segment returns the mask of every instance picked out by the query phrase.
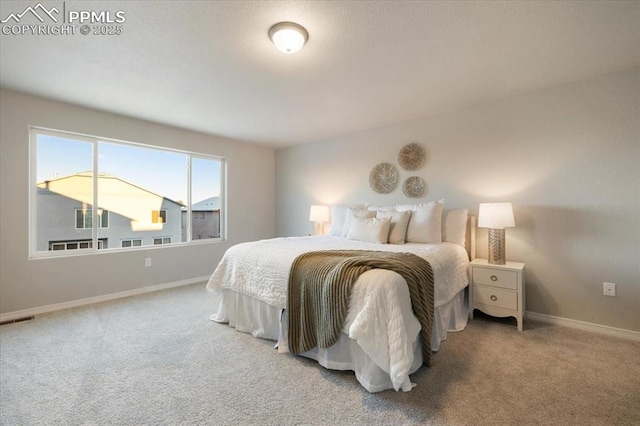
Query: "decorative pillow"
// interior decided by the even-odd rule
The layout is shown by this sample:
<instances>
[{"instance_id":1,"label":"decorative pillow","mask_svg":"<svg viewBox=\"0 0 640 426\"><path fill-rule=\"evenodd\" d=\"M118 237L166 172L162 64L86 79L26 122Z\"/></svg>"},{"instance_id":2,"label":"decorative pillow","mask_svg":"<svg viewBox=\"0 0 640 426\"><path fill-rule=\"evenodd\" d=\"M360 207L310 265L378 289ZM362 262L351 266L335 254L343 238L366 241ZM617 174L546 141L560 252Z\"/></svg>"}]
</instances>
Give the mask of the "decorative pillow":
<instances>
[{"instance_id":1,"label":"decorative pillow","mask_svg":"<svg viewBox=\"0 0 640 426\"><path fill-rule=\"evenodd\" d=\"M376 218L361 218L354 216L351 222L351 226L347 238L351 240L355 240L374 243L386 244L388 238L391 221L391 218L384 218L380 219Z\"/></svg>"},{"instance_id":2,"label":"decorative pillow","mask_svg":"<svg viewBox=\"0 0 640 426\"><path fill-rule=\"evenodd\" d=\"M352 218L354 217L361 218L374 218L376 213L375 211L367 211L362 207L357 206L353 207L347 207L343 230L340 236L347 237L350 230Z\"/></svg>"},{"instance_id":3,"label":"decorative pillow","mask_svg":"<svg viewBox=\"0 0 640 426\"><path fill-rule=\"evenodd\" d=\"M388 205L386 206L369 206L368 205L367 210L372 211L384 211L386 212L391 211L396 211L396 206L394 205Z\"/></svg>"},{"instance_id":4,"label":"decorative pillow","mask_svg":"<svg viewBox=\"0 0 640 426\"><path fill-rule=\"evenodd\" d=\"M442 231L441 224L442 212L444 204L444 200L439 200L426 203L410 205L398 205L398 211L406 211L411 210L412 214L407 229L407 233L405 241L408 243L438 243L442 242Z\"/></svg>"},{"instance_id":5,"label":"decorative pillow","mask_svg":"<svg viewBox=\"0 0 640 426\"><path fill-rule=\"evenodd\" d=\"M445 219L445 223L443 237L444 241L460 245L464 247L466 239L466 233L469 209L456 209L447 212Z\"/></svg>"},{"instance_id":6,"label":"decorative pillow","mask_svg":"<svg viewBox=\"0 0 640 426\"><path fill-rule=\"evenodd\" d=\"M390 218L391 221L388 239L388 243L393 244L404 244L408 226L411 215L411 211L396 212L394 211L383 211L379 210L376 215L376 218Z\"/></svg>"},{"instance_id":7,"label":"decorative pillow","mask_svg":"<svg viewBox=\"0 0 640 426\"><path fill-rule=\"evenodd\" d=\"M331 209L331 227L328 235L337 236L343 236L343 231L345 227L345 223L347 215L347 210L349 207L362 209L365 205L354 205L350 206L346 204L340 204L336 205L333 205Z\"/></svg>"}]
</instances>

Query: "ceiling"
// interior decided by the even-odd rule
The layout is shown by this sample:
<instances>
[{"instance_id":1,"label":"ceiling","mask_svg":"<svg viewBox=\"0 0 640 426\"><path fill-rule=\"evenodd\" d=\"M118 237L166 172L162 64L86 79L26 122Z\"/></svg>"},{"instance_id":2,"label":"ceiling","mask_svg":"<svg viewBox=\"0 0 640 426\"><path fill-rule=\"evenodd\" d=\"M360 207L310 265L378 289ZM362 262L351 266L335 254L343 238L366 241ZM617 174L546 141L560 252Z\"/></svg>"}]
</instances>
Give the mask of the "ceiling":
<instances>
[{"instance_id":1,"label":"ceiling","mask_svg":"<svg viewBox=\"0 0 640 426\"><path fill-rule=\"evenodd\" d=\"M164 1L84 2L43 1L44 5L62 10L125 11L121 35L0 35L0 81L1 87L225 137L268 145L276 148L322 140L475 103L499 98L640 65L640 2L584 1L533 2L413 1L378 2L294 1ZM291 55L282 54L271 43L266 32L279 21L296 21L308 30L310 38L301 52ZM38 3L34 1L0 2L1 20ZM38 24L32 16L24 16L21 23Z\"/></svg>"}]
</instances>

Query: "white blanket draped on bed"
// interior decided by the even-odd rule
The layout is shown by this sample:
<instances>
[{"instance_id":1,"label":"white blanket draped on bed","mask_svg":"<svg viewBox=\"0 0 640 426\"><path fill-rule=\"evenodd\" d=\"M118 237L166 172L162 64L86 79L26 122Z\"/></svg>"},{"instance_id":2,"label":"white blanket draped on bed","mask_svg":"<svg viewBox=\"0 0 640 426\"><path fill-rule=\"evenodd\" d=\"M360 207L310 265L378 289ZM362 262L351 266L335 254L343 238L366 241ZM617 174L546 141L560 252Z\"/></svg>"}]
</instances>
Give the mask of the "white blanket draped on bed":
<instances>
[{"instance_id":1,"label":"white blanket draped on bed","mask_svg":"<svg viewBox=\"0 0 640 426\"><path fill-rule=\"evenodd\" d=\"M297 256L308 251L342 249L411 252L430 261L434 274L435 282L434 295L436 308L448 302L467 285L468 258L464 248L451 243L427 244L382 245L348 240L338 236L282 238L239 244L228 250L208 282L207 289L215 293L230 290L246 295L278 308L286 308L287 289L290 267ZM420 325L412 312L408 288L404 279L394 272L383 270L371 270L361 275L354 285L347 318L342 331L356 341L373 362L390 375L394 389L408 391L412 386L408 376L414 360L415 343L419 336ZM226 322L230 319L220 312L211 316L213 321ZM280 339L281 346L286 339Z\"/></svg>"}]
</instances>

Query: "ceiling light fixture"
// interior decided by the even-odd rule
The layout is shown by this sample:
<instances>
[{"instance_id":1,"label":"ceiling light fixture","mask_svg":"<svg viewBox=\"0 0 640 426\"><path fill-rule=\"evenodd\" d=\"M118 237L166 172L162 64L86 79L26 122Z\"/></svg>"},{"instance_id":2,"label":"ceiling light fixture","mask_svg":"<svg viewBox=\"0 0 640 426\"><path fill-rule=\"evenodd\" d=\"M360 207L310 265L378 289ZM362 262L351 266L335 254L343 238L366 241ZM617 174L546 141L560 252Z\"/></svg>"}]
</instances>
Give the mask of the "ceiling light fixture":
<instances>
[{"instance_id":1,"label":"ceiling light fixture","mask_svg":"<svg viewBox=\"0 0 640 426\"><path fill-rule=\"evenodd\" d=\"M280 22L271 27L268 34L275 46L281 51L288 54L296 53L301 49L308 39L308 33L305 28L298 24L291 22Z\"/></svg>"}]
</instances>

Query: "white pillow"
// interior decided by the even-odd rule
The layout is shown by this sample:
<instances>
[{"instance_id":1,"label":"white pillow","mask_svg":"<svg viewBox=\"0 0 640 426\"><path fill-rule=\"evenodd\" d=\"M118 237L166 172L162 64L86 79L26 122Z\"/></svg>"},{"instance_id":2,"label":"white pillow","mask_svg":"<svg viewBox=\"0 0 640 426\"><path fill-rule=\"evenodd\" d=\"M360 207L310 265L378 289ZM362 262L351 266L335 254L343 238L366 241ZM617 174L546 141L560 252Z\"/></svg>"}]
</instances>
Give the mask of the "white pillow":
<instances>
[{"instance_id":1,"label":"white pillow","mask_svg":"<svg viewBox=\"0 0 640 426\"><path fill-rule=\"evenodd\" d=\"M387 206L369 206L368 205L367 210L372 211L386 211L384 212L391 211L396 211L396 206L394 205L389 205Z\"/></svg>"},{"instance_id":2,"label":"white pillow","mask_svg":"<svg viewBox=\"0 0 640 426\"><path fill-rule=\"evenodd\" d=\"M351 226L348 234L347 239L375 243L386 244L388 238L391 221L391 218L385 218L381 219L375 218L361 218L354 216L351 222Z\"/></svg>"},{"instance_id":3,"label":"white pillow","mask_svg":"<svg viewBox=\"0 0 640 426\"><path fill-rule=\"evenodd\" d=\"M456 209L447 212L445 219L445 223L443 237L444 241L460 245L464 247L466 239L466 233L469 209Z\"/></svg>"},{"instance_id":4,"label":"white pillow","mask_svg":"<svg viewBox=\"0 0 640 426\"><path fill-rule=\"evenodd\" d=\"M344 226L344 222L346 217L346 212L347 206L343 204L339 205L331 205L331 225L329 235L336 236L340 236L342 232Z\"/></svg>"},{"instance_id":5,"label":"white pillow","mask_svg":"<svg viewBox=\"0 0 640 426\"><path fill-rule=\"evenodd\" d=\"M364 205L354 205L350 206L346 204L339 204L337 205L333 205L331 209L331 227L328 235L337 236L342 236L345 225L347 214L347 210L349 207L356 208L364 208Z\"/></svg>"},{"instance_id":6,"label":"white pillow","mask_svg":"<svg viewBox=\"0 0 640 426\"><path fill-rule=\"evenodd\" d=\"M350 230L352 218L354 217L363 218L374 218L376 213L375 211L367 211L362 207L357 206L353 207L347 207L343 230L340 236L347 237Z\"/></svg>"},{"instance_id":7,"label":"white pillow","mask_svg":"<svg viewBox=\"0 0 640 426\"><path fill-rule=\"evenodd\" d=\"M379 210L376 215L376 218L390 218L391 221L388 239L388 243L393 244L404 244L405 242L407 230L411 215L410 211L397 212L391 211L383 211Z\"/></svg>"},{"instance_id":8,"label":"white pillow","mask_svg":"<svg viewBox=\"0 0 640 426\"><path fill-rule=\"evenodd\" d=\"M404 211L411 210L412 214L408 225L406 239L406 243L438 243L442 242L442 233L441 222L442 212L444 204L444 200L439 200L426 203L410 205L398 205L398 211Z\"/></svg>"}]
</instances>

